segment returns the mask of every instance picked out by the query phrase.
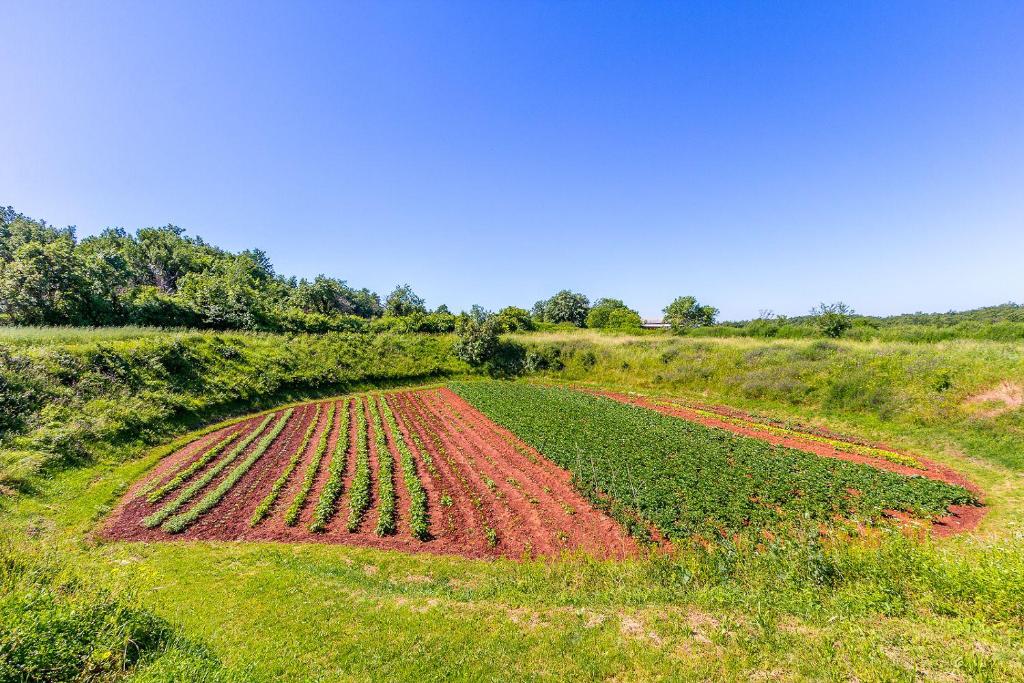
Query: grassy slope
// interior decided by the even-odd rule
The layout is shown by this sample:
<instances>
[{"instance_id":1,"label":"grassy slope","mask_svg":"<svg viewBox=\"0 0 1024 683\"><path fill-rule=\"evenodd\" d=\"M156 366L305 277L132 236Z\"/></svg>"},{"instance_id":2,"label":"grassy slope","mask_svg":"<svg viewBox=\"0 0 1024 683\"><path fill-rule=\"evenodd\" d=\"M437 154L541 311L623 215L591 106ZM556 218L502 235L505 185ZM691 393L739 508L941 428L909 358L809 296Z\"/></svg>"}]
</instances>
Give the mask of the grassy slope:
<instances>
[{"instance_id":1,"label":"grassy slope","mask_svg":"<svg viewBox=\"0 0 1024 683\"><path fill-rule=\"evenodd\" d=\"M124 488L155 463L163 449L138 460L142 445L124 445L118 458L103 458L38 481L35 494L18 496L0 515L0 531L21 546L43 548L105 586L134 589L140 602L177 626L185 637L208 645L225 666L225 676L242 680L366 680L369 676L399 679L531 679L552 677L646 679L662 675L677 679L748 678L753 672L787 672L787 677L886 680L947 672L969 678L997 680L1024 676L1021 594L1024 574L1019 476L996 463L1009 452L998 445L1001 426L981 458L961 465L985 486L995 507L984 538L924 544L883 536L863 545L828 548L811 543L775 554L753 555L738 548L705 555L691 551L674 560L598 563L581 559L556 564L484 562L315 545L187 544L94 544L88 540L91 529ZM904 434L901 419L881 420L868 409L825 410L825 423L885 437L953 461L967 430L957 420L945 426L927 423ZM761 405L778 414L811 418L821 405L770 400ZM664 388L640 362L634 376L638 388ZM724 389L707 396L750 406L754 402ZM1008 368L989 358L978 385ZM625 378L602 369L601 380L623 387ZM703 390L678 382L672 391L699 396ZM709 349L704 363L737 351ZM142 670L161 680L160 666ZM573 378L573 361L561 377Z\"/></svg>"}]
</instances>

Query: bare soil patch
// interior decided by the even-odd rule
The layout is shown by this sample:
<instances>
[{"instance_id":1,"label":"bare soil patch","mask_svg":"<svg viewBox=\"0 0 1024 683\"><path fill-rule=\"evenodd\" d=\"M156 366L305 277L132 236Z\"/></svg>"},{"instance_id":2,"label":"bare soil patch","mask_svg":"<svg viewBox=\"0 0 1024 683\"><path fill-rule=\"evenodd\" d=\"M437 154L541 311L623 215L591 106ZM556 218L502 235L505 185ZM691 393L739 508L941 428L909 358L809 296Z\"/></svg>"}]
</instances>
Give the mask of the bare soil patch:
<instances>
[{"instance_id":1,"label":"bare soil patch","mask_svg":"<svg viewBox=\"0 0 1024 683\"><path fill-rule=\"evenodd\" d=\"M998 385L989 390L973 395L964 402L970 406L976 407L976 415L987 418L993 418L1024 406L1024 386L1005 380Z\"/></svg>"}]
</instances>

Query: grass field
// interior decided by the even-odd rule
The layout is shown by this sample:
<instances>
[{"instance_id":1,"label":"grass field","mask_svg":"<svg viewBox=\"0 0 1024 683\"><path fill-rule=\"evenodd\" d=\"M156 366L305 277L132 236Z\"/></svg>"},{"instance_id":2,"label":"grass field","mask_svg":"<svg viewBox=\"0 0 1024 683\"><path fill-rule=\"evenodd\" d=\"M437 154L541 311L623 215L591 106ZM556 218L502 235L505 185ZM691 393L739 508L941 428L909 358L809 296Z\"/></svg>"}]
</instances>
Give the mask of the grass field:
<instances>
[{"instance_id":1,"label":"grass field","mask_svg":"<svg viewBox=\"0 0 1024 683\"><path fill-rule=\"evenodd\" d=\"M102 542L95 531L132 483L146 476L161 460L204 433L231 426L237 418L157 447L135 442L103 447L106 454L32 478L29 489L3 497L0 530L6 540L0 595L0 642L8 644L84 622L86 613L110 628L74 651L101 674L105 662L124 663L113 646L127 633L154 634L128 675L138 680L538 680L542 679L801 680L1010 680L1024 678L1024 489L1015 454L1021 451L1018 414L978 417L965 399L1001 379L1020 381L1020 350L1009 345L972 343L907 348L846 342L837 350L816 348L813 341L775 342L541 335L523 338L534 350L557 349L563 365L512 385L515 391L537 391L532 383L566 381L735 406L783 421L795 420L874 440L953 466L981 487L989 511L975 533L943 539L909 538L885 525L848 539L797 528L791 537L765 548L726 539L709 545L677 543L673 554L608 561L577 555L557 560L482 560L332 544L201 541L158 543ZM752 396L739 379L755 376L767 382L776 372L810 389ZM913 371L925 366L948 369L951 387L929 394L929 377ZM835 381L853 365L862 369L839 403ZM884 410L867 398L878 388L900 409ZM25 596L44 596L31 620ZM785 369L798 353L805 357L797 372ZM318 401L334 398L317 387ZM43 577L41 566L62 574Z\"/></svg>"}]
</instances>

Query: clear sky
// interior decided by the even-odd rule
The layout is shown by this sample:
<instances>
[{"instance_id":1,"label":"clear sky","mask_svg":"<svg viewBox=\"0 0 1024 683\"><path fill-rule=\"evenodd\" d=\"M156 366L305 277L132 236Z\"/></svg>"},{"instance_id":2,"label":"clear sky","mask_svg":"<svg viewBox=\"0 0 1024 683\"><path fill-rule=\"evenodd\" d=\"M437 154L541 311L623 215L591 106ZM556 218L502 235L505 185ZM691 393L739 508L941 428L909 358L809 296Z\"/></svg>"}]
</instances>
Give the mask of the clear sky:
<instances>
[{"instance_id":1,"label":"clear sky","mask_svg":"<svg viewBox=\"0 0 1024 683\"><path fill-rule=\"evenodd\" d=\"M226 249L264 248L284 275L312 276L322 272L383 292L406 280L432 305L525 306L566 286L594 297L613 296L652 316L678 294L693 294L735 320L765 309L800 315L820 300L842 299L864 314L960 309L1024 298L1024 2L676 2L400 2L246 3L196 2L60 3L0 0L5 29L0 52L0 203L89 235L107 226L138 227L174 223Z\"/></svg>"}]
</instances>

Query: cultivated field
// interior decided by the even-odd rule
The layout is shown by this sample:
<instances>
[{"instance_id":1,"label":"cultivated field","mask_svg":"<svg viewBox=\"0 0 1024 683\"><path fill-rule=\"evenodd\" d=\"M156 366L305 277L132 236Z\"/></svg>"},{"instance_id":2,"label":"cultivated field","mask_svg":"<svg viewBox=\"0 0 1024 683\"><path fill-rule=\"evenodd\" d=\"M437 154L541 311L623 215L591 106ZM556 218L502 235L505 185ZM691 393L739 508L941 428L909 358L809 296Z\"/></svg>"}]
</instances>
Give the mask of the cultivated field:
<instances>
[{"instance_id":1,"label":"cultivated field","mask_svg":"<svg viewBox=\"0 0 1024 683\"><path fill-rule=\"evenodd\" d=\"M622 557L637 552L637 544L612 519L589 504L573 487L569 475L445 388L382 394L364 394L321 403L309 403L249 419L206 435L166 459L152 476L131 490L106 527L108 537L126 540L206 539L312 541L470 556L534 557L579 550L596 557Z\"/></svg>"},{"instance_id":2,"label":"cultivated field","mask_svg":"<svg viewBox=\"0 0 1024 683\"><path fill-rule=\"evenodd\" d=\"M154 473L132 488L106 524L105 536L120 540L261 540L333 543L479 557L530 558L579 551L598 558L623 558L650 547L691 539L744 538L762 540L812 525L847 530L896 520L934 524L942 533L971 528L984 511L970 483L947 468L881 446L845 440L838 435L757 423L739 413L723 414L701 407L605 392L599 395L570 389L495 382L469 382L442 388L364 394L300 405L256 416L207 434L165 459Z\"/></svg>"}]
</instances>

